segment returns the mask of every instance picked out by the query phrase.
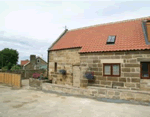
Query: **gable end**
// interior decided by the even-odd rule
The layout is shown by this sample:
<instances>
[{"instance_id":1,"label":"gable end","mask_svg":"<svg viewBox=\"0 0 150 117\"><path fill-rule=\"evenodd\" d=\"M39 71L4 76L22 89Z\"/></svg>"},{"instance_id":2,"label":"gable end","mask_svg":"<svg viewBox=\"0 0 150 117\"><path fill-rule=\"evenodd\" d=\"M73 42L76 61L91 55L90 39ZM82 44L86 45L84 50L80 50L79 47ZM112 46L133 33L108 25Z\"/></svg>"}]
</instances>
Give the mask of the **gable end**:
<instances>
[{"instance_id":1,"label":"gable end","mask_svg":"<svg viewBox=\"0 0 150 117\"><path fill-rule=\"evenodd\" d=\"M50 48L51 50L53 46L60 40L63 35L64 37L64 35L68 30L67 28L57 39L48 49L49 52Z\"/></svg>"}]
</instances>

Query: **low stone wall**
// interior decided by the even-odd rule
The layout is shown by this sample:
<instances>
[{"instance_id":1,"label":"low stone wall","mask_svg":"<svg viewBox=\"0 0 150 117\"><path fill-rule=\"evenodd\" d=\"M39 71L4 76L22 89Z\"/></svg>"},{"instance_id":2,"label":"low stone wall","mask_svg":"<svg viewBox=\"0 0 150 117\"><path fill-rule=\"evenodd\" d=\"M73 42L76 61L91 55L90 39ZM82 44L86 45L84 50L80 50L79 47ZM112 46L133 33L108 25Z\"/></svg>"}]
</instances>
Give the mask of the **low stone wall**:
<instances>
[{"instance_id":1,"label":"low stone wall","mask_svg":"<svg viewBox=\"0 0 150 117\"><path fill-rule=\"evenodd\" d=\"M89 87L86 89L80 88L76 88L69 86L58 85L56 84L43 83L42 86L42 90L49 91L53 91L66 93L71 94L87 96L92 97L106 98L115 99L128 100L132 100L142 102L148 102L149 104L150 100L150 92L142 91L125 90L117 89L103 88Z\"/></svg>"},{"instance_id":2,"label":"low stone wall","mask_svg":"<svg viewBox=\"0 0 150 117\"><path fill-rule=\"evenodd\" d=\"M40 89L41 91L42 87L42 83L47 81L49 80L42 80L31 78L29 78L29 86L35 88L36 89Z\"/></svg>"},{"instance_id":3,"label":"low stone wall","mask_svg":"<svg viewBox=\"0 0 150 117\"><path fill-rule=\"evenodd\" d=\"M117 89L101 88L97 88L93 87L93 89L91 86L90 90L90 94L93 96L98 97L108 98L117 99L127 100L131 100L143 102L150 102L150 92L142 91L125 90Z\"/></svg>"},{"instance_id":4,"label":"low stone wall","mask_svg":"<svg viewBox=\"0 0 150 117\"><path fill-rule=\"evenodd\" d=\"M52 91L66 93L76 95L86 96L91 97L102 98L115 99L126 100L130 101L129 100L141 102L145 102L150 103L150 92L148 91L129 90L115 89L109 88L97 87L93 87L89 86L86 88L76 88L72 86L59 85L57 84L46 83L47 80L40 80L32 78L30 78L29 81L29 85L31 89L37 89L45 91Z\"/></svg>"}]
</instances>

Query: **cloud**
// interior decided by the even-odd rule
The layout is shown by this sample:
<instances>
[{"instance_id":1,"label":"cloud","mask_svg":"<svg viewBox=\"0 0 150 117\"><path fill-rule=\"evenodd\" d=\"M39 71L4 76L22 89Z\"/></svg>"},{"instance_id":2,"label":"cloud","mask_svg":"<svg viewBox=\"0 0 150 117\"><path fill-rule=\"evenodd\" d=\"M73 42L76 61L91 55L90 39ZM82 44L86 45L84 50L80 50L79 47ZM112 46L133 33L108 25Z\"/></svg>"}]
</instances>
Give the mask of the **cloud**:
<instances>
[{"instance_id":1,"label":"cloud","mask_svg":"<svg viewBox=\"0 0 150 117\"><path fill-rule=\"evenodd\" d=\"M7 38L9 37L2 37L0 36L1 41L0 39L0 41L13 43L17 44L21 44L19 45L23 46L21 45L29 47L32 46L29 42L23 40L19 40L22 38L19 39L17 36L17 38L14 36Z\"/></svg>"},{"instance_id":2,"label":"cloud","mask_svg":"<svg viewBox=\"0 0 150 117\"><path fill-rule=\"evenodd\" d=\"M121 14L125 12L137 12L137 14L139 10L142 10L145 11L146 13L149 8L149 4L150 2L148 1L143 1L145 2L141 1L135 1L137 2L133 1L121 1L123 2L118 2L113 5L110 6L102 10L104 11L100 12L105 16L110 16L111 14L111 16L115 14Z\"/></svg>"},{"instance_id":3,"label":"cloud","mask_svg":"<svg viewBox=\"0 0 150 117\"><path fill-rule=\"evenodd\" d=\"M18 40L18 36L16 39L16 37L12 39L12 37L0 37L0 50L1 50L5 48L11 48L17 50L19 53L19 59L18 63L20 63L20 60L29 59L29 58L31 54L35 54L35 55L39 56L43 55L43 59L47 61L47 53L48 47L52 44L50 43L46 43L46 41L36 41L32 39L24 37L21 37L23 41Z\"/></svg>"},{"instance_id":4,"label":"cloud","mask_svg":"<svg viewBox=\"0 0 150 117\"><path fill-rule=\"evenodd\" d=\"M105 23L141 17L149 16L150 7L148 6L150 2L146 1L112 1L67 1L66 2L62 1L34 1L30 2L24 1L0 1L0 40L0 50L6 48L11 48L16 49L19 53L19 64L21 59L29 59L30 54L34 54L39 55L43 54L44 59L47 60L47 50L50 46L59 36L64 30L65 25L70 29L68 30L72 29L88 26Z\"/></svg>"}]
</instances>

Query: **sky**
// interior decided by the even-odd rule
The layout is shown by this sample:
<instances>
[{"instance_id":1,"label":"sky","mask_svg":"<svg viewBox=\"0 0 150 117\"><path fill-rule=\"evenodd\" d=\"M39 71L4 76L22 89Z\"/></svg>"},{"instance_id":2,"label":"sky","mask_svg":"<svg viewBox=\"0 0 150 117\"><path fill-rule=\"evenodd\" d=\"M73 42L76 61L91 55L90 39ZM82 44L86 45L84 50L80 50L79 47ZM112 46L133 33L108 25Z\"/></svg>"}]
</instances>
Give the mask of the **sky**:
<instances>
[{"instance_id":1,"label":"sky","mask_svg":"<svg viewBox=\"0 0 150 117\"><path fill-rule=\"evenodd\" d=\"M0 50L7 48L11 48L17 50L19 53L19 59L18 61L19 65L21 60L29 59L30 55L33 54L40 56L47 62L47 50L51 45L60 35L64 31L66 25L68 30L99 24L118 21L137 18L150 16L150 1L135 1L123 0L117 1L113 0L113 1L109 0L101 1L72 1L74 0L66 1L34 1L36 0L28 1L6 1L8 0L2 1L0 0Z\"/></svg>"}]
</instances>

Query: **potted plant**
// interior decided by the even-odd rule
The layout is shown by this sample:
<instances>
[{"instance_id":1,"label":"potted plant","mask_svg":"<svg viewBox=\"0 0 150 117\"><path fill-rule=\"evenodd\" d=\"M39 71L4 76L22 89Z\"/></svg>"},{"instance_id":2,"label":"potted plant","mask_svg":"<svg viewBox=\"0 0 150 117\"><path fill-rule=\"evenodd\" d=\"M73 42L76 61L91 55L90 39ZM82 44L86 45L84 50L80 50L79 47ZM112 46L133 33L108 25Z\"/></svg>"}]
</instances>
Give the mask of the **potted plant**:
<instances>
[{"instance_id":1,"label":"potted plant","mask_svg":"<svg viewBox=\"0 0 150 117\"><path fill-rule=\"evenodd\" d=\"M40 77L40 74L38 73L33 73L32 77L36 79Z\"/></svg>"},{"instance_id":2,"label":"potted plant","mask_svg":"<svg viewBox=\"0 0 150 117\"><path fill-rule=\"evenodd\" d=\"M94 78L94 72L86 72L84 76L85 77L89 80L93 80Z\"/></svg>"},{"instance_id":3,"label":"potted plant","mask_svg":"<svg viewBox=\"0 0 150 117\"><path fill-rule=\"evenodd\" d=\"M62 69L63 70L59 70L59 74L60 73L64 75L66 75L66 70Z\"/></svg>"}]
</instances>

